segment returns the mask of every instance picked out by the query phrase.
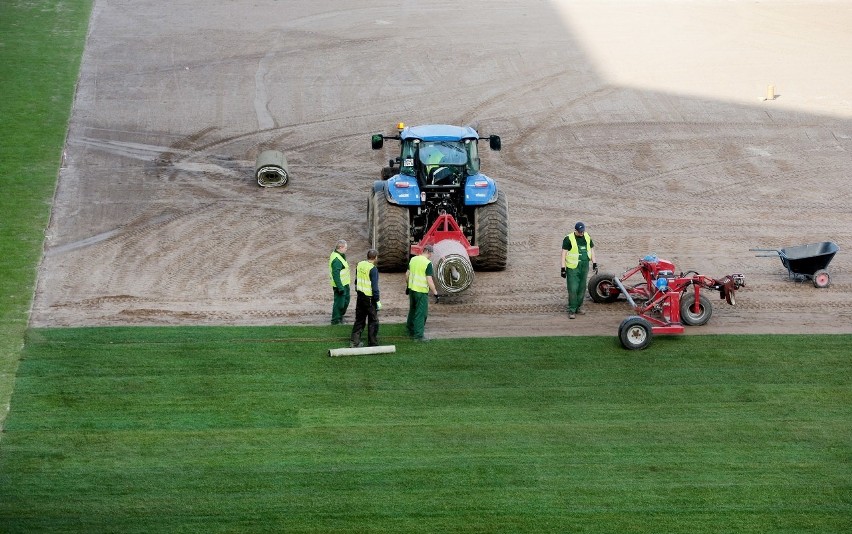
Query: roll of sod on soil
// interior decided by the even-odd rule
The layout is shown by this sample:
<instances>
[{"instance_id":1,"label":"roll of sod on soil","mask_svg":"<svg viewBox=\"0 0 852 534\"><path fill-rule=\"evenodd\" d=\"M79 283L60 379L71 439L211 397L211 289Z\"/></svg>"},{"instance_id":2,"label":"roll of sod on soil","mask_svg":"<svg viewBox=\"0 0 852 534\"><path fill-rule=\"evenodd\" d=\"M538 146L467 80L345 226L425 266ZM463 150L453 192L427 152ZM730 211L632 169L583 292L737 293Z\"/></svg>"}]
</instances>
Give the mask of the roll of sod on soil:
<instances>
[{"instance_id":1,"label":"roll of sod on soil","mask_svg":"<svg viewBox=\"0 0 852 534\"><path fill-rule=\"evenodd\" d=\"M258 185L262 187L281 187L286 185L289 181L289 175L286 157L280 151L268 150L260 153L256 159L255 168L255 173Z\"/></svg>"}]
</instances>

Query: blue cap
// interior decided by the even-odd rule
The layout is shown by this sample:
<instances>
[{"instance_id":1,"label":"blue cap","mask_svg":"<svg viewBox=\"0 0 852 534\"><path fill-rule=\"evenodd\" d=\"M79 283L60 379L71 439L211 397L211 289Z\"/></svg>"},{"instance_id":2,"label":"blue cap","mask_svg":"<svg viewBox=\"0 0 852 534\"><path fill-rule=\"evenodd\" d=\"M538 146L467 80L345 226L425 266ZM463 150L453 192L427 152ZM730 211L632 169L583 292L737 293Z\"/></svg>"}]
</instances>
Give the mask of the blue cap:
<instances>
[{"instance_id":1,"label":"blue cap","mask_svg":"<svg viewBox=\"0 0 852 534\"><path fill-rule=\"evenodd\" d=\"M576 231L580 232L584 232L585 230L585 224L582 222L577 222L574 227Z\"/></svg>"}]
</instances>

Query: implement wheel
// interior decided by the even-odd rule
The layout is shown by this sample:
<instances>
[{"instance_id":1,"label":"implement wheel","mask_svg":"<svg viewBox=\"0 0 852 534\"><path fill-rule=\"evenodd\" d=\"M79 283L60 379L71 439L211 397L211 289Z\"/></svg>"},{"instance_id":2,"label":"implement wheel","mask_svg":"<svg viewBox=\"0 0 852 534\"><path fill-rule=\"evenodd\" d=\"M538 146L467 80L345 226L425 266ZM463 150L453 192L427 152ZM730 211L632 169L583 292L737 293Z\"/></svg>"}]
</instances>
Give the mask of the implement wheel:
<instances>
[{"instance_id":1,"label":"implement wheel","mask_svg":"<svg viewBox=\"0 0 852 534\"><path fill-rule=\"evenodd\" d=\"M712 306L710 301L705 295L700 295L699 302L699 309L697 313L692 310L693 303L695 302L695 293L688 291L681 296L680 307L681 321L684 325L691 326L701 326L705 324L709 321L712 314Z\"/></svg>"},{"instance_id":2,"label":"implement wheel","mask_svg":"<svg viewBox=\"0 0 852 534\"><path fill-rule=\"evenodd\" d=\"M644 318L637 316L630 316L623 320L619 327L619 337L622 345L625 349L632 350L641 350L645 348L649 345L653 338L652 325Z\"/></svg>"},{"instance_id":3,"label":"implement wheel","mask_svg":"<svg viewBox=\"0 0 852 534\"><path fill-rule=\"evenodd\" d=\"M597 303L611 303L616 301L620 295L620 291L614 281L615 275L607 273L601 273L591 277L587 286L589 294L592 300Z\"/></svg>"}]
</instances>

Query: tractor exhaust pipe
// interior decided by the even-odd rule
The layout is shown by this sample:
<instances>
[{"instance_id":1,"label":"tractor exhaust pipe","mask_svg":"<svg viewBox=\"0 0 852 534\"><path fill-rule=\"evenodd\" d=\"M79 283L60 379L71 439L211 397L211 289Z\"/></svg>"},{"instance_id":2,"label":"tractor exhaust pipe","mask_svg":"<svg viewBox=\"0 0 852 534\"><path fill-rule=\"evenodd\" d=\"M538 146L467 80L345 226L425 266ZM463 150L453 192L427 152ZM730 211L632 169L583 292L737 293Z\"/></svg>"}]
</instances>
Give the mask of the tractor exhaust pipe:
<instances>
[{"instance_id":1,"label":"tractor exhaust pipe","mask_svg":"<svg viewBox=\"0 0 852 534\"><path fill-rule=\"evenodd\" d=\"M474 279L474 270L465 246L457 241L450 239L445 239L433 244L433 278L440 293L445 294L458 294L468 289Z\"/></svg>"}]
</instances>

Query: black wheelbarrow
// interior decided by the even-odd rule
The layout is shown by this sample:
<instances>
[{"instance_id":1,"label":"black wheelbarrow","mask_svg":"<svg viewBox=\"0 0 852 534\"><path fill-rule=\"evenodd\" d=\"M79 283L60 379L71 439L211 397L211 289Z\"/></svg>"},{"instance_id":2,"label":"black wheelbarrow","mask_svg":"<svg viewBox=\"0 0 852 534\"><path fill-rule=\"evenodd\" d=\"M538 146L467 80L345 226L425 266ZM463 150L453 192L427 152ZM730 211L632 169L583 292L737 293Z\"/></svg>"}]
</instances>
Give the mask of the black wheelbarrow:
<instances>
[{"instance_id":1,"label":"black wheelbarrow","mask_svg":"<svg viewBox=\"0 0 852 534\"><path fill-rule=\"evenodd\" d=\"M812 280L815 287L824 288L830 286L830 276L826 269L839 249L838 245L833 242L821 242L778 249L767 249L753 248L749 251L770 252L774 254L758 254L757 257L780 257L783 265L788 271L788 277L799 281Z\"/></svg>"}]
</instances>

